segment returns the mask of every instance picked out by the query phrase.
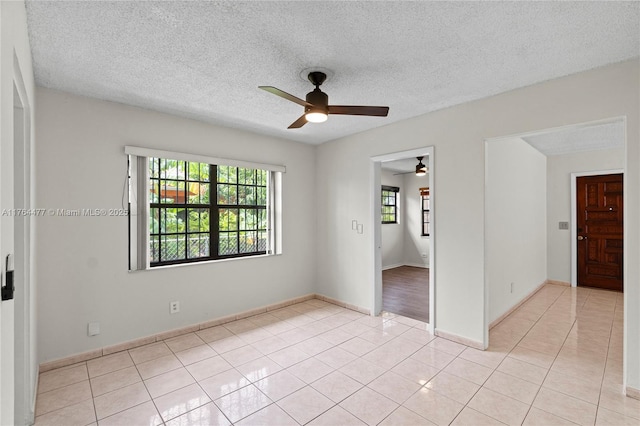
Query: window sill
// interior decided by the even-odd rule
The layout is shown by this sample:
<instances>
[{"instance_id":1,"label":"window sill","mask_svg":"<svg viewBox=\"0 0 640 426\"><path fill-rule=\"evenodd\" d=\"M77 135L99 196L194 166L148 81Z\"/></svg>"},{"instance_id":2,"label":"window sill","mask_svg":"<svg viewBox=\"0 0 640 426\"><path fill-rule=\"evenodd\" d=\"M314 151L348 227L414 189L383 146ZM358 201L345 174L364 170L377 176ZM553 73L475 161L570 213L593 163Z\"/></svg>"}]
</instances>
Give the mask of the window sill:
<instances>
[{"instance_id":1,"label":"window sill","mask_svg":"<svg viewBox=\"0 0 640 426\"><path fill-rule=\"evenodd\" d=\"M206 265L222 263L260 258L264 258L278 256L282 255L282 253L277 253L273 254L267 254L251 256L236 257L221 259L209 260L198 262L176 263L178 264L165 265L150 267L146 269L134 270L128 270L130 273L151 271L158 270L162 270L185 267L190 267L200 265Z\"/></svg>"}]
</instances>

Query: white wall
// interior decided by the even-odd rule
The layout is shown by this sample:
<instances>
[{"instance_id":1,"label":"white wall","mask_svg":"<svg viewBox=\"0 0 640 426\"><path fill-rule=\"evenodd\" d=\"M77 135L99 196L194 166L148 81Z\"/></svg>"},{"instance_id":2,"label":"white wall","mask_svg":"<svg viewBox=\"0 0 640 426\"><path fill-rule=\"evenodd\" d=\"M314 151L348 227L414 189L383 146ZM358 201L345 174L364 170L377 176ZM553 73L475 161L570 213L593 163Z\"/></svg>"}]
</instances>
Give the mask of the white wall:
<instances>
[{"instance_id":1,"label":"white wall","mask_svg":"<svg viewBox=\"0 0 640 426\"><path fill-rule=\"evenodd\" d=\"M640 193L639 95L640 91L638 61L633 60L561 78L420 116L326 143L318 147L317 171L318 187L318 282L321 293L361 306L374 309L375 260L372 205L373 174L370 157L432 145L435 152L434 184L437 189L434 247L435 252L436 328L485 344L484 291L484 140L619 116L627 116L626 217L638 217ZM628 220L625 235L627 257L625 294L627 379L630 386L640 387L640 347L637 337L640 333L640 223ZM348 232L353 218L364 224L364 235Z\"/></svg>"},{"instance_id":2,"label":"white wall","mask_svg":"<svg viewBox=\"0 0 640 426\"><path fill-rule=\"evenodd\" d=\"M485 209L486 272L489 302L489 322L492 322L511 308L547 279L547 213L546 178L547 170L546 157L520 138L509 138L487 142L486 163L487 171Z\"/></svg>"},{"instance_id":3,"label":"white wall","mask_svg":"<svg viewBox=\"0 0 640 426\"><path fill-rule=\"evenodd\" d=\"M33 126L29 126L24 133L14 129L14 81L24 90L23 95L27 114L33 118L34 83L30 49L26 24L26 12L23 2L0 2L0 92L1 96L0 113L0 210L11 210L14 206L14 173L20 173L27 178L24 195L33 194L33 187L30 181L31 165L28 159L24 169L16 170L14 166L14 133L25 134L27 139L23 147L29 154L33 145ZM35 311L28 309L35 295L35 275L28 264L14 266L18 268L27 267L30 273L32 294L24 295L24 288L17 288L15 301L0 302L0 424L26 424L33 415L29 412L33 407L37 377L36 357L29 351L35 350ZM5 261L6 254L15 253L16 247L14 239L15 219L9 215L2 215L0 223L0 260L4 285ZM26 327L26 331L18 330L14 335L14 327L21 324ZM14 360L18 368L18 376L14 376ZM15 321L15 315L25 315L19 321ZM19 359L14 359L14 351L19 355ZM17 404L18 412L14 412L14 404ZM33 221L29 217L28 224Z\"/></svg>"},{"instance_id":4,"label":"white wall","mask_svg":"<svg viewBox=\"0 0 640 426\"><path fill-rule=\"evenodd\" d=\"M604 170L623 169L625 163L624 148L613 149L585 152L567 155L549 156L547 160L547 264L549 279L567 282L571 282L571 230L559 230L558 221L569 222L570 226L574 219L571 215L571 173Z\"/></svg>"},{"instance_id":5,"label":"white wall","mask_svg":"<svg viewBox=\"0 0 640 426\"><path fill-rule=\"evenodd\" d=\"M122 105L39 88L37 92L37 207L74 209L91 208L121 208L126 165L123 147L129 145L194 153L217 157L283 165L288 169L283 178L283 255L240 259L203 264L186 265L127 273L127 217L44 217L39 219L38 240L38 267L41 279L39 308L40 362L47 361L274 303L291 298L315 292L315 247L316 223L314 147ZM87 337L87 323L91 321L101 322L101 335ZM180 300L180 314L169 315L169 302Z\"/></svg>"},{"instance_id":6,"label":"white wall","mask_svg":"<svg viewBox=\"0 0 640 426\"><path fill-rule=\"evenodd\" d=\"M429 186L429 175L421 176L417 176L413 173L404 175L404 193L402 197L405 206L404 237L404 265L429 268L429 237L422 236L422 213L421 198L419 188Z\"/></svg>"},{"instance_id":7,"label":"white wall","mask_svg":"<svg viewBox=\"0 0 640 426\"><path fill-rule=\"evenodd\" d=\"M398 223L390 224L382 224L381 229L382 268L387 269L404 265L404 229L406 221L406 210L403 195L405 191L404 186L404 180L402 175L394 176L393 171L381 170L381 185L394 186L400 188L400 192L397 198L398 210Z\"/></svg>"}]
</instances>

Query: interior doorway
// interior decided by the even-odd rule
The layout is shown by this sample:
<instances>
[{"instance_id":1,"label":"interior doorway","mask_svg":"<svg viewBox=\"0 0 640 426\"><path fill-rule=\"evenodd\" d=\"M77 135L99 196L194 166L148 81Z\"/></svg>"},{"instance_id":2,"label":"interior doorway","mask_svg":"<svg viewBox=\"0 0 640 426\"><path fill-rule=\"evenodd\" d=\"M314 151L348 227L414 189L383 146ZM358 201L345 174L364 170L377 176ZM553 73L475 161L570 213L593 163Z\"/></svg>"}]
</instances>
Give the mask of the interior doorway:
<instances>
[{"instance_id":1,"label":"interior doorway","mask_svg":"<svg viewBox=\"0 0 640 426\"><path fill-rule=\"evenodd\" d=\"M623 116L487 140L485 155L485 304L486 336L491 325L496 324L516 306L537 290L542 283L578 286L578 248L585 235L579 232L576 197L576 179L581 176L618 175L624 179L626 122ZM602 249L602 243L594 243L591 248L584 244L585 252L601 250L597 257L608 263L616 259L615 265L607 270L593 268L592 273L624 276L623 263L622 239L623 227L613 233L608 250ZM608 190L594 186L595 191L608 192L611 199L595 203L591 212L605 219L606 226L610 225L609 216L623 217L622 193L626 190L618 179ZM534 222L536 226L535 232L529 233Z\"/></svg>"},{"instance_id":2,"label":"interior doorway","mask_svg":"<svg viewBox=\"0 0 640 426\"><path fill-rule=\"evenodd\" d=\"M433 147L394 153L373 158L374 180L372 214L375 225L375 270L374 313L385 311L427 323L432 331L434 324L434 262L433 241L434 237L433 208Z\"/></svg>"}]
</instances>

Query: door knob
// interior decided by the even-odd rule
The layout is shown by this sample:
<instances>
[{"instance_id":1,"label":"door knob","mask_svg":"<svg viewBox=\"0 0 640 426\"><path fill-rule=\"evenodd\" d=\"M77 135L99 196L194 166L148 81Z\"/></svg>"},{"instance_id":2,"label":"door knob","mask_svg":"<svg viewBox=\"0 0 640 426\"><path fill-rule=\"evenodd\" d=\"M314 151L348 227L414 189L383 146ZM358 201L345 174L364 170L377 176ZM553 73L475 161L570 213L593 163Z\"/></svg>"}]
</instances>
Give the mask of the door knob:
<instances>
[{"instance_id":1,"label":"door knob","mask_svg":"<svg viewBox=\"0 0 640 426\"><path fill-rule=\"evenodd\" d=\"M585 236L579 236L576 238L580 241L585 240L583 239L587 239L587 237Z\"/></svg>"}]
</instances>

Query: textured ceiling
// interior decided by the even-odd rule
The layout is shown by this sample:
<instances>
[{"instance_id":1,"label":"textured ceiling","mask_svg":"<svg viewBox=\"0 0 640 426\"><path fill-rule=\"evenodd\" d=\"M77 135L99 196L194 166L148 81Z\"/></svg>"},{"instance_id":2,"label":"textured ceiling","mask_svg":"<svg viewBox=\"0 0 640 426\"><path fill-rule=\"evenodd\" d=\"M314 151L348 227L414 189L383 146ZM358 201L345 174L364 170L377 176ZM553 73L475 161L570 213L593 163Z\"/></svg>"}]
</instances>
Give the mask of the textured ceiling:
<instances>
[{"instance_id":1,"label":"textured ceiling","mask_svg":"<svg viewBox=\"0 0 640 426\"><path fill-rule=\"evenodd\" d=\"M556 131L521 138L546 156L560 155L580 152L624 147L625 131L624 124L621 120L616 122L603 124L580 126L574 126Z\"/></svg>"},{"instance_id":2,"label":"textured ceiling","mask_svg":"<svg viewBox=\"0 0 640 426\"><path fill-rule=\"evenodd\" d=\"M319 143L457 104L638 56L640 52L640 2L334 2L318 1L186 2L26 1L28 25L37 85L156 110L309 143ZM388 118L333 116L324 124L308 124L297 131L285 128L302 114L302 107L258 89L257 85L271 85L302 98L312 87L300 73L316 66L332 71L323 87L332 104L389 105L390 111Z\"/></svg>"}]
</instances>

